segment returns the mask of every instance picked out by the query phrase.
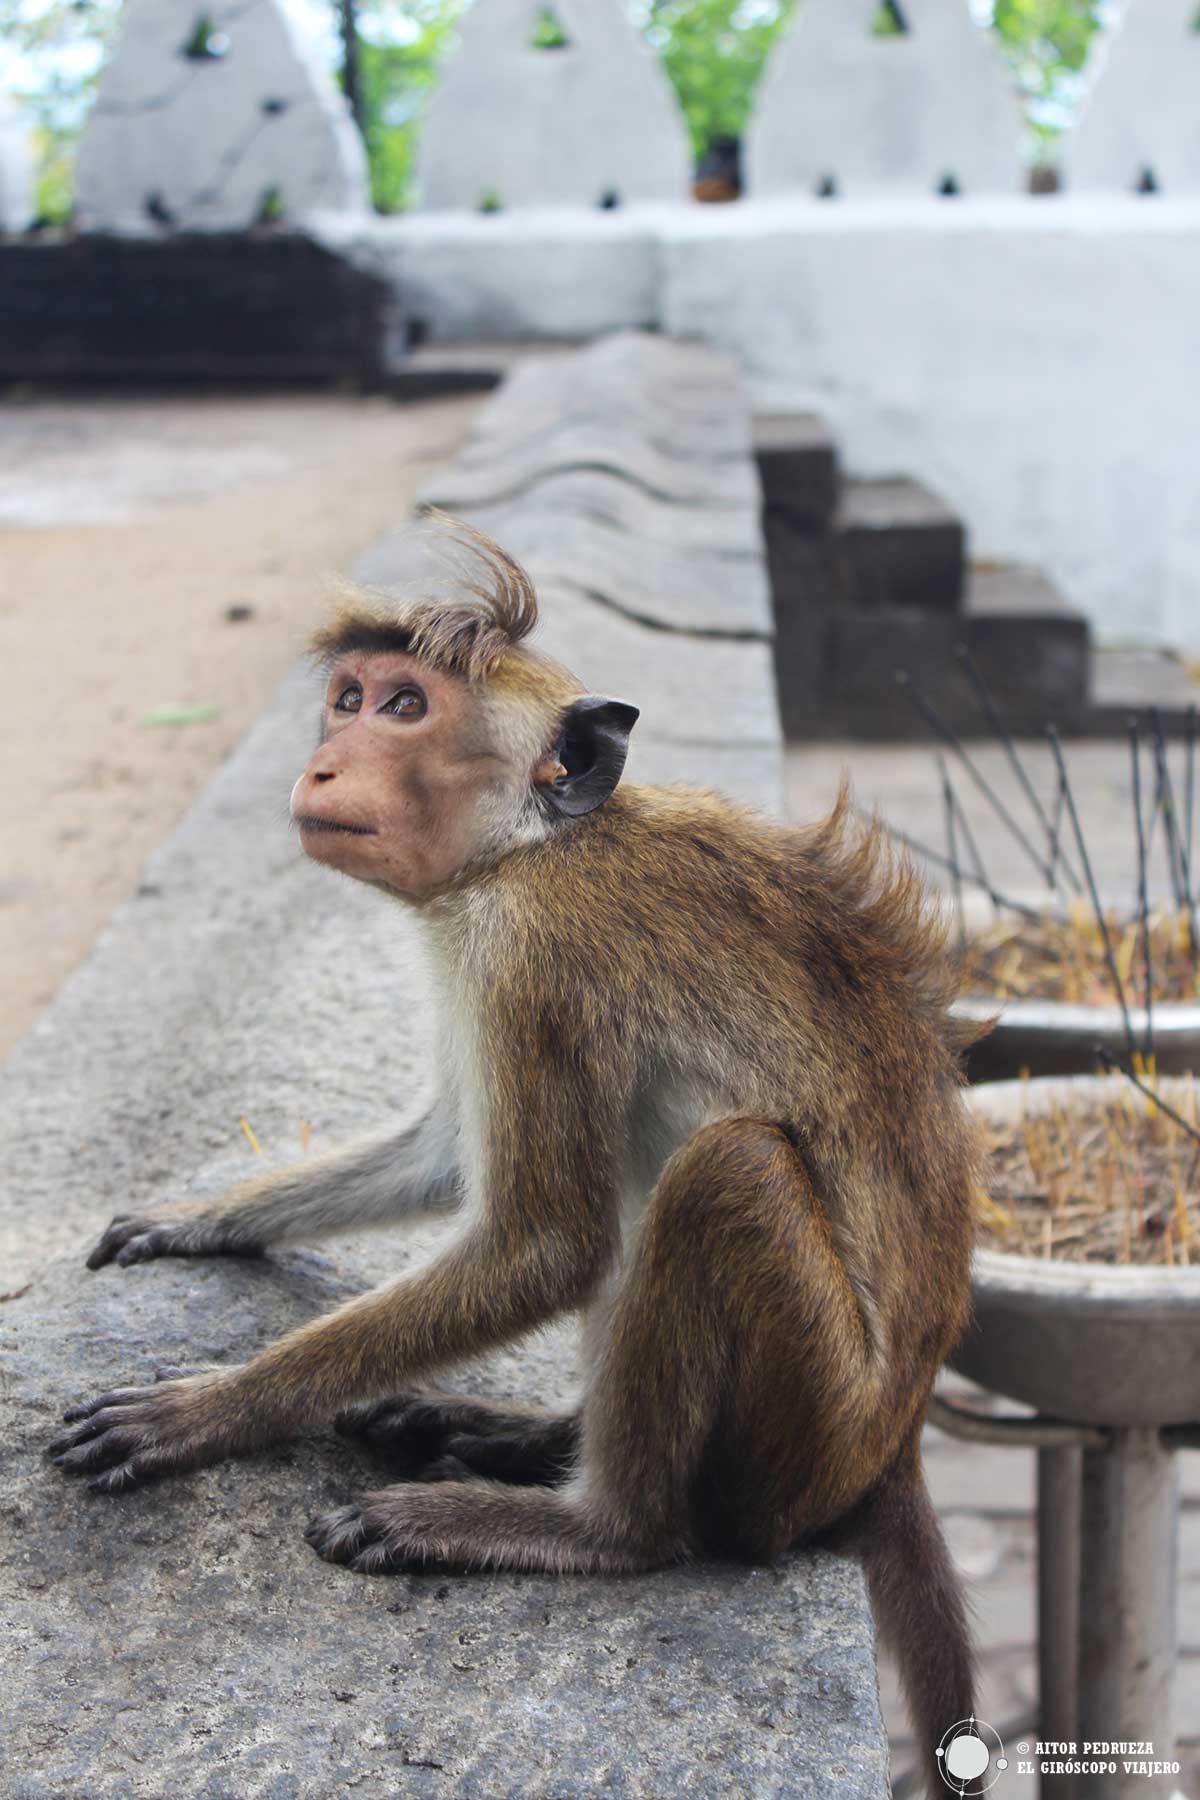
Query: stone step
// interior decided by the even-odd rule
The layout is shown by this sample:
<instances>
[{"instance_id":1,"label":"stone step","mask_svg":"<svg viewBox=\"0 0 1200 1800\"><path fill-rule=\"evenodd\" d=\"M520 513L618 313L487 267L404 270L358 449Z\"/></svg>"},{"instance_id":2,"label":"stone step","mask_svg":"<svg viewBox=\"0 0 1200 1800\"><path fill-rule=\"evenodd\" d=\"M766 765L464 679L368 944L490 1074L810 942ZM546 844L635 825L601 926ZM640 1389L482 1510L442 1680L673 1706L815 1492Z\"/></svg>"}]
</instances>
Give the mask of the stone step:
<instances>
[{"instance_id":1,"label":"stone step","mask_svg":"<svg viewBox=\"0 0 1200 1800\"><path fill-rule=\"evenodd\" d=\"M531 357L547 358L571 353L571 341L554 342L538 338L514 342L475 339L465 344L426 342L422 329L410 319L404 318L401 340L389 339L386 372L381 388L392 398L405 401L493 391Z\"/></svg>"},{"instance_id":2,"label":"stone step","mask_svg":"<svg viewBox=\"0 0 1200 1800\"><path fill-rule=\"evenodd\" d=\"M693 638L770 642L772 627L769 586L760 552L718 558L708 551L698 555L686 541L689 513L678 519L675 543L642 540L593 519L556 515L524 509L474 509L469 521L495 538L524 564L540 590L549 581L567 581L624 616L655 628Z\"/></svg>"},{"instance_id":3,"label":"stone step","mask_svg":"<svg viewBox=\"0 0 1200 1800\"><path fill-rule=\"evenodd\" d=\"M759 640L758 662L769 693L772 614L763 554L758 484L752 460L750 418L734 367L694 347L625 333L572 354L525 358L509 375L503 388L481 412L456 462L427 484L423 501L460 515L495 538L524 563L539 588L559 584L629 620L690 639ZM764 721L756 718L753 731L761 738Z\"/></svg>"},{"instance_id":4,"label":"stone step","mask_svg":"<svg viewBox=\"0 0 1200 1800\"><path fill-rule=\"evenodd\" d=\"M904 607L952 613L961 606L965 583L966 533L963 524L940 497L920 483L905 479L846 482L833 527L844 586L854 605L865 608Z\"/></svg>"},{"instance_id":5,"label":"stone step","mask_svg":"<svg viewBox=\"0 0 1200 1800\"><path fill-rule=\"evenodd\" d=\"M1090 632L1086 617L1068 605L1054 585L1040 571L1014 566L981 566L972 570L966 601L966 642L1002 716L1011 727L1041 731L1050 720L1067 732L1077 731L1089 700ZM971 711L979 712L972 696Z\"/></svg>"},{"instance_id":6,"label":"stone step","mask_svg":"<svg viewBox=\"0 0 1200 1800\"><path fill-rule=\"evenodd\" d=\"M757 504L757 486L750 458L731 454L692 458L680 454L681 437L664 435L651 442L634 421L615 419L606 423L587 417L579 422L569 421L552 434L534 434L505 446L469 444L454 465L422 489L421 502L460 515L520 497L555 473L582 471L613 472L661 502L686 507L741 510Z\"/></svg>"},{"instance_id":7,"label":"stone step","mask_svg":"<svg viewBox=\"0 0 1200 1800\"><path fill-rule=\"evenodd\" d=\"M939 497L918 483L906 480L850 481L839 489L833 463L835 504L822 521L817 503L768 501L769 492L799 492L799 473L791 489L786 479L787 457L782 450L774 468L769 446L756 452L764 493L763 523L775 620L780 699L785 732L790 736L811 735L828 699L825 651L835 617L868 613L874 618L897 609L914 617L891 625L893 637L903 639L916 629L918 616L929 620L927 637L934 647L954 634L964 591L965 530ZM790 427L799 471L804 465L805 426L813 459L833 448L818 420L799 414L790 420L776 419L756 424L756 434L767 425L786 442L785 427Z\"/></svg>"},{"instance_id":8,"label":"stone step","mask_svg":"<svg viewBox=\"0 0 1200 1800\"><path fill-rule=\"evenodd\" d=\"M1200 664L1190 665L1165 650L1118 646L1094 652L1092 665L1091 702L1083 725L1087 736L1103 737L1125 735L1130 715L1156 708L1165 731L1172 734L1189 730L1188 712L1200 705Z\"/></svg>"},{"instance_id":9,"label":"stone step","mask_svg":"<svg viewBox=\"0 0 1200 1800\"><path fill-rule=\"evenodd\" d=\"M763 522L777 625L781 632L794 627L797 613L806 632L813 616L841 606L870 608L907 607L950 616L960 611L965 587L966 534L962 524L939 497L919 483L905 480L848 481L838 490L836 472L819 477L826 484L823 496L818 493L816 474L810 487L786 472L793 452L760 450L756 454L764 491ZM803 467L806 457L797 417L795 439L796 469ZM814 429L812 459L816 461L821 441Z\"/></svg>"},{"instance_id":10,"label":"stone step","mask_svg":"<svg viewBox=\"0 0 1200 1800\"><path fill-rule=\"evenodd\" d=\"M774 615L776 672L782 725L786 739L809 737L821 733L826 693L826 645L833 618L845 600L831 546L833 541L829 533L816 534L799 529L788 519L764 513L768 571Z\"/></svg>"},{"instance_id":11,"label":"stone step","mask_svg":"<svg viewBox=\"0 0 1200 1800\"><path fill-rule=\"evenodd\" d=\"M840 476L836 444L824 421L815 414L757 415L753 421L754 449L762 491L764 522L769 542L775 517L804 532L829 530L840 500Z\"/></svg>"},{"instance_id":12,"label":"stone step","mask_svg":"<svg viewBox=\"0 0 1200 1800\"><path fill-rule=\"evenodd\" d=\"M781 630L776 645L784 728L794 737L843 734L863 738L925 739L931 732L898 677L903 671L952 728L967 736L991 736L992 729L955 650L965 644L1003 719L1016 732L1040 734L1048 720L1072 735L1079 730L1087 711L1089 644L1087 623L1038 572L1016 567L983 567L973 571L962 614L936 612L909 606L882 608L839 604L811 624L806 646L800 646L798 629Z\"/></svg>"}]
</instances>

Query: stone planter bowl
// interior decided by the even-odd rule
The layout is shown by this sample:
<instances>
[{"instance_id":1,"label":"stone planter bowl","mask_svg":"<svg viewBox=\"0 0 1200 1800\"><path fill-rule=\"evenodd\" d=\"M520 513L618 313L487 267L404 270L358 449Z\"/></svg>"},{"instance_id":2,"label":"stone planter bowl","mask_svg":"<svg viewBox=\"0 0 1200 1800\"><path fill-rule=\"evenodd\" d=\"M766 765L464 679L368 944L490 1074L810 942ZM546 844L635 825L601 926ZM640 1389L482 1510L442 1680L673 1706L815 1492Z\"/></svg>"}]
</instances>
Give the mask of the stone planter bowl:
<instances>
[{"instance_id":1,"label":"stone planter bowl","mask_svg":"<svg viewBox=\"0 0 1200 1800\"><path fill-rule=\"evenodd\" d=\"M1034 1077L1091 1073L1103 1064L1095 1046L1099 1043L1114 1056L1124 1057L1128 1051L1123 1016L1117 1003L1094 1005L1032 998L1007 1000L968 994L953 1003L955 1016L981 1024L1000 1013L995 1028L968 1051L967 1070L971 1082L993 1082L1011 1080L1027 1069ZM1154 1006L1152 1015L1156 1065L1159 1073L1177 1075L1200 1070L1200 1001L1174 1001ZM1145 1009L1130 1005L1129 1014L1136 1044L1140 1047L1147 1036Z\"/></svg>"},{"instance_id":2,"label":"stone planter bowl","mask_svg":"<svg viewBox=\"0 0 1200 1800\"><path fill-rule=\"evenodd\" d=\"M974 1322L950 1360L954 1369L986 1388L1028 1404L1044 1414L1081 1423L1115 1426L1179 1425L1200 1422L1200 1265L1187 1268L1112 1266L1027 1257L978 1249L973 1268ZM995 1083L967 1091L967 1102L975 1114L994 1125L1045 1112L1053 1102L1069 1113L1081 1100L1126 1094L1128 1085L1120 1075ZM1163 1099L1177 1105L1187 1085L1177 1079L1162 1082Z\"/></svg>"}]
</instances>

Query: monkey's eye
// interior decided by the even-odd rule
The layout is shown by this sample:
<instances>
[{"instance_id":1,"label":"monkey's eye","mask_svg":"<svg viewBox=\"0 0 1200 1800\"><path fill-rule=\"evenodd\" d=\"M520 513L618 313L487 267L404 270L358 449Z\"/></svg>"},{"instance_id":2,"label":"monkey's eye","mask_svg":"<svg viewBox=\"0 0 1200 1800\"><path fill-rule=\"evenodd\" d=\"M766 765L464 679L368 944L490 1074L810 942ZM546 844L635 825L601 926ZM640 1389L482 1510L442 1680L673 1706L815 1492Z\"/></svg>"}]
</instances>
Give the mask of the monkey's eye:
<instances>
[{"instance_id":1,"label":"monkey's eye","mask_svg":"<svg viewBox=\"0 0 1200 1800\"><path fill-rule=\"evenodd\" d=\"M406 720L416 720L424 717L427 711L427 704L425 696L419 688L414 686L405 686L380 708L381 713L389 713Z\"/></svg>"},{"instance_id":2,"label":"monkey's eye","mask_svg":"<svg viewBox=\"0 0 1200 1800\"><path fill-rule=\"evenodd\" d=\"M361 686L357 683L352 683L343 690L334 704L334 710L356 713L361 709L363 695Z\"/></svg>"}]
</instances>

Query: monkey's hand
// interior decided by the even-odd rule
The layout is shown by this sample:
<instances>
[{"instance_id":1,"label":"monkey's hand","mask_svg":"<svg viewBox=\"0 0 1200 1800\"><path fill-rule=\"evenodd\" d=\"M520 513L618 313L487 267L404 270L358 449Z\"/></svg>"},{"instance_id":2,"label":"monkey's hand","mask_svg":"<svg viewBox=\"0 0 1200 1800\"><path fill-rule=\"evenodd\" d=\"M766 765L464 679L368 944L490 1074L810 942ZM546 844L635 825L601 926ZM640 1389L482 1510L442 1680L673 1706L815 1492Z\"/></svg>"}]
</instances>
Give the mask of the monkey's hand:
<instances>
[{"instance_id":1,"label":"monkey's hand","mask_svg":"<svg viewBox=\"0 0 1200 1800\"><path fill-rule=\"evenodd\" d=\"M113 1261L122 1266L166 1256L195 1256L217 1254L261 1255L261 1246L235 1230L229 1222L216 1215L172 1209L163 1212L138 1215L117 1214L87 1258L87 1268L96 1270Z\"/></svg>"},{"instance_id":2,"label":"monkey's hand","mask_svg":"<svg viewBox=\"0 0 1200 1800\"><path fill-rule=\"evenodd\" d=\"M230 1383L237 1370L221 1369L161 1381L153 1387L124 1387L103 1394L96 1400L70 1408L62 1417L69 1428L49 1444L47 1454L67 1474L86 1476L92 1491L117 1494L160 1474L194 1468L217 1461L243 1447L236 1406L230 1404Z\"/></svg>"}]
</instances>

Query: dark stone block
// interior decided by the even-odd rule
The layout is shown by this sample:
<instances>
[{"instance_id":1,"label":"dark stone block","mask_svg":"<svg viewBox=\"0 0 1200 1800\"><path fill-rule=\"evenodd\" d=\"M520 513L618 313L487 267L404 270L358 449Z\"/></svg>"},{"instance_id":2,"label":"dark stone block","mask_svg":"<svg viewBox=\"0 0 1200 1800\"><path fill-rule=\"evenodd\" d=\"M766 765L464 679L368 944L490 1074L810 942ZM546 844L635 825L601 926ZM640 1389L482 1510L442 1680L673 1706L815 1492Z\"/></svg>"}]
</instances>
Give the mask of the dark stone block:
<instances>
[{"instance_id":1,"label":"dark stone block","mask_svg":"<svg viewBox=\"0 0 1200 1800\"><path fill-rule=\"evenodd\" d=\"M838 505L840 482L836 447L825 423L813 414L759 416L754 419L754 449L762 488L764 515L775 514L792 525L808 531L823 531L829 528Z\"/></svg>"},{"instance_id":2,"label":"dark stone block","mask_svg":"<svg viewBox=\"0 0 1200 1800\"><path fill-rule=\"evenodd\" d=\"M815 535L801 530L785 516L772 509L764 513L765 543L775 623L775 663L781 720L786 738L808 737L820 729L828 679L828 640L830 623L843 594L840 585L833 540L827 534Z\"/></svg>"},{"instance_id":3,"label":"dark stone block","mask_svg":"<svg viewBox=\"0 0 1200 1800\"><path fill-rule=\"evenodd\" d=\"M962 523L936 495L911 480L848 482L834 526L848 590L855 604L864 607L907 607L951 613L961 606L965 580L966 533Z\"/></svg>"},{"instance_id":4,"label":"dark stone block","mask_svg":"<svg viewBox=\"0 0 1200 1800\"><path fill-rule=\"evenodd\" d=\"M352 381L366 388L380 385L390 338L400 338L391 288L299 234L273 231L256 233L193 233L141 239L96 235L0 240L0 380L227 380Z\"/></svg>"},{"instance_id":5,"label":"dark stone block","mask_svg":"<svg viewBox=\"0 0 1200 1800\"><path fill-rule=\"evenodd\" d=\"M1090 650L1088 621L1065 604L1055 588L1035 570L1004 568L974 571L971 582L965 640L1003 718L1015 728L1040 731L1051 721L1064 730L1075 730L1087 703Z\"/></svg>"},{"instance_id":6,"label":"dark stone block","mask_svg":"<svg viewBox=\"0 0 1200 1800\"><path fill-rule=\"evenodd\" d=\"M441 365L429 361L418 366L403 365L389 373L382 386L388 397L401 401L423 402L428 400L491 392L499 387L504 378L504 372L498 368L464 366L449 362Z\"/></svg>"},{"instance_id":7,"label":"dark stone block","mask_svg":"<svg viewBox=\"0 0 1200 1800\"><path fill-rule=\"evenodd\" d=\"M1166 734L1184 736L1190 731L1189 714L1200 705L1200 683L1187 663L1168 651L1129 647L1114 647L1092 652L1089 706L1080 730L1089 736L1104 737L1125 736L1131 715L1144 713L1154 707Z\"/></svg>"},{"instance_id":8,"label":"dark stone block","mask_svg":"<svg viewBox=\"0 0 1200 1800\"><path fill-rule=\"evenodd\" d=\"M920 737L928 733L899 677L903 672L940 707L946 701L948 684L961 675L953 659L954 644L961 638L961 620L950 614L932 614L914 609L846 607L840 610L829 628L825 711L827 720L852 736L890 738Z\"/></svg>"},{"instance_id":9,"label":"dark stone block","mask_svg":"<svg viewBox=\"0 0 1200 1800\"><path fill-rule=\"evenodd\" d=\"M915 608L877 608L839 604L780 634L778 649L780 695L800 696L802 701L784 710L785 729L791 737L847 735L863 738L924 739L934 735L899 676L902 672L952 729L970 738L993 735L957 649L965 645L1003 720L1015 733L1040 735L1048 721L1070 734L1085 728L1090 647L1087 620L1067 607L1050 584L1037 573L1016 568L975 572L965 614L937 613Z\"/></svg>"}]
</instances>

